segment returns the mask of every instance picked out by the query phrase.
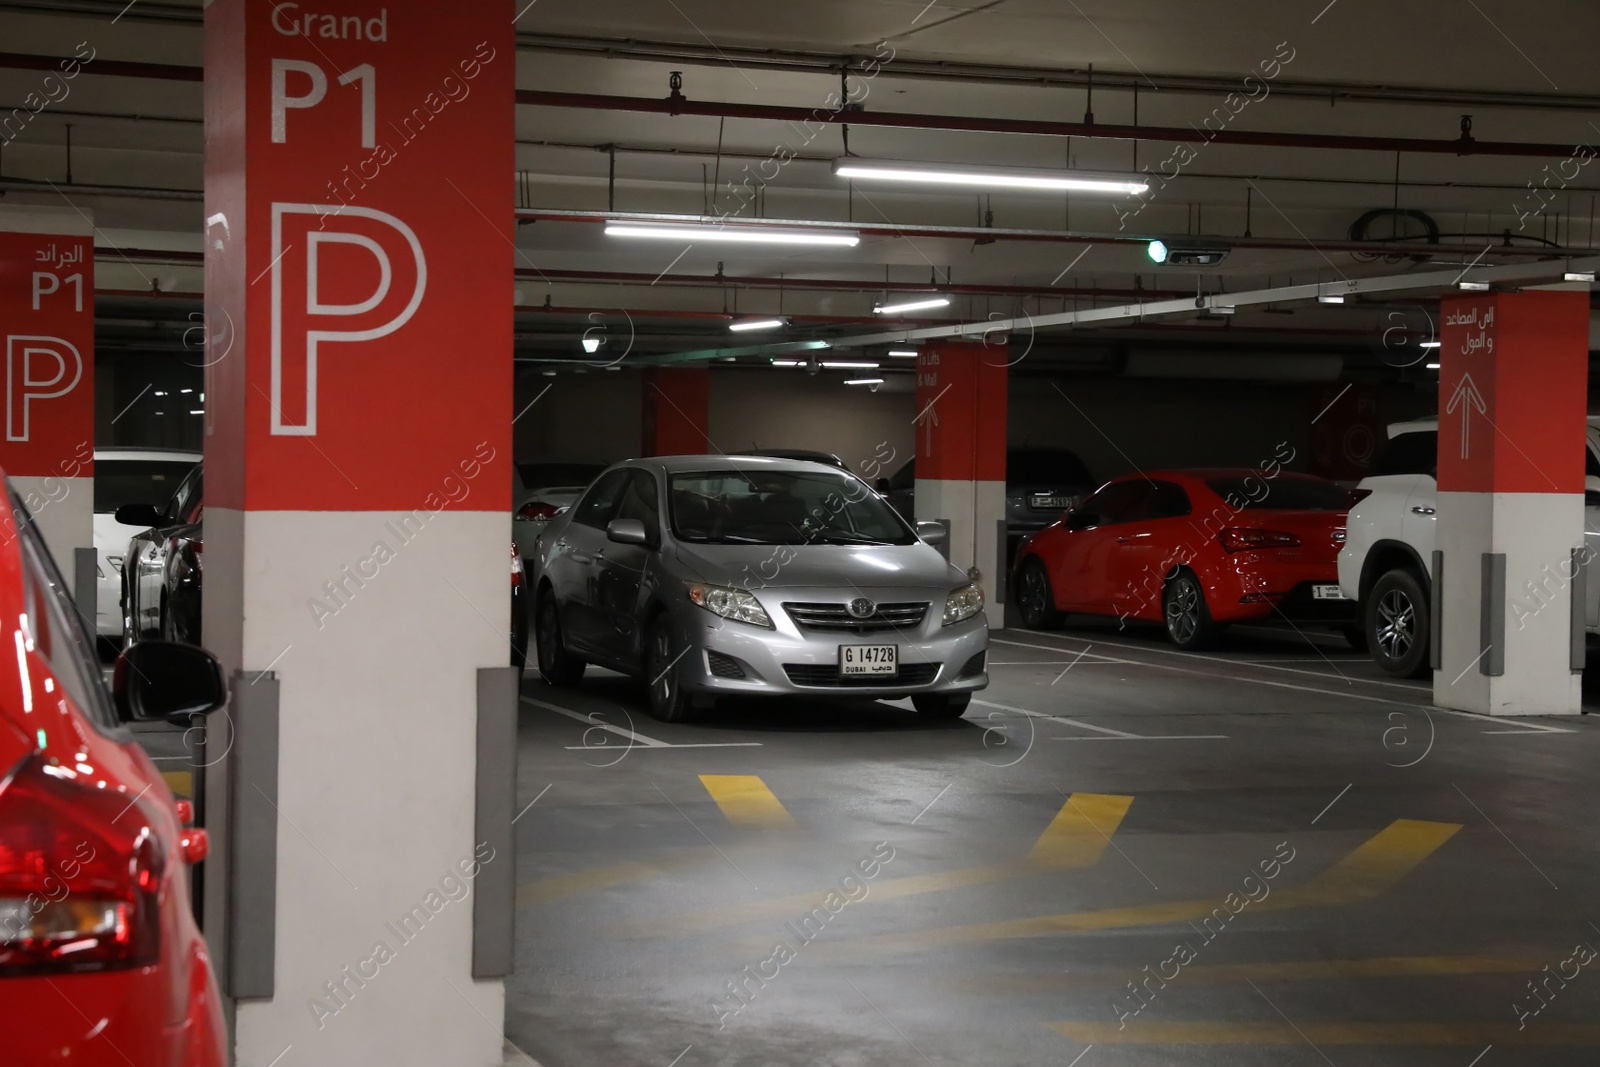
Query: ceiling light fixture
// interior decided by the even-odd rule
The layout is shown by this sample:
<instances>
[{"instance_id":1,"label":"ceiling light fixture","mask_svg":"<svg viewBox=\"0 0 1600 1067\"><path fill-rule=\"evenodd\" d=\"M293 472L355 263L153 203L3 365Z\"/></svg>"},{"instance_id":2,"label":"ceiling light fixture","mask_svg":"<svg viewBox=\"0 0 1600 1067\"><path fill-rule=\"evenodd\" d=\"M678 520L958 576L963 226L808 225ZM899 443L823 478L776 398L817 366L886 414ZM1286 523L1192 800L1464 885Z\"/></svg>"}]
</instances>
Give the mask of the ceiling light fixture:
<instances>
[{"instance_id":1,"label":"ceiling light fixture","mask_svg":"<svg viewBox=\"0 0 1600 1067\"><path fill-rule=\"evenodd\" d=\"M1466 281L1464 280L1457 283L1459 288L1465 291L1488 291L1491 287L1489 282L1481 281Z\"/></svg>"},{"instance_id":2,"label":"ceiling light fixture","mask_svg":"<svg viewBox=\"0 0 1600 1067\"><path fill-rule=\"evenodd\" d=\"M860 242L859 233L779 229L747 225L672 224L644 224L608 222L604 232L610 236L672 240L677 241L764 244L815 245L854 247Z\"/></svg>"},{"instance_id":3,"label":"ceiling light fixture","mask_svg":"<svg viewBox=\"0 0 1600 1067\"><path fill-rule=\"evenodd\" d=\"M1154 262L1159 264L1208 266L1218 264L1228 255L1228 248L1220 243L1197 238L1175 239L1171 246L1158 238L1147 243L1147 255Z\"/></svg>"},{"instance_id":4,"label":"ceiling light fixture","mask_svg":"<svg viewBox=\"0 0 1600 1067\"><path fill-rule=\"evenodd\" d=\"M888 350L887 356L894 358L916 358L918 354L917 350Z\"/></svg>"},{"instance_id":5,"label":"ceiling light fixture","mask_svg":"<svg viewBox=\"0 0 1600 1067\"><path fill-rule=\"evenodd\" d=\"M874 314L886 314L911 311L947 306L951 303L948 298L934 297L897 304L887 305L879 305L874 307Z\"/></svg>"},{"instance_id":6,"label":"ceiling light fixture","mask_svg":"<svg viewBox=\"0 0 1600 1067\"><path fill-rule=\"evenodd\" d=\"M729 330L733 332L740 332L773 329L787 325L787 320L780 318L768 318L730 323Z\"/></svg>"},{"instance_id":7,"label":"ceiling light fixture","mask_svg":"<svg viewBox=\"0 0 1600 1067\"><path fill-rule=\"evenodd\" d=\"M1426 369L1439 370L1442 364L1435 362L1425 364Z\"/></svg>"},{"instance_id":8,"label":"ceiling light fixture","mask_svg":"<svg viewBox=\"0 0 1600 1067\"><path fill-rule=\"evenodd\" d=\"M1420 342L1419 347L1426 349L1436 349L1441 347L1442 342L1435 340Z\"/></svg>"},{"instance_id":9,"label":"ceiling light fixture","mask_svg":"<svg viewBox=\"0 0 1600 1067\"><path fill-rule=\"evenodd\" d=\"M1320 294L1317 298L1318 302L1324 304L1343 304L1345 300L1344 296L1339 294Z\"/></svg>"},{"instance_id":10,"label":"ceiling light fixture","mask_svg":"<svg viewBox=\"0 0 1600 1067\"><path fill-rule=\"evenodd\" d=\"M1569 282L1582 282L1593 283L1595 280L1595 271L1567 271L1564 275L1564 281Z\"/></svg>"},{"instance_id":11,"label":"ceiling light fixture","mask_svg":"<svg viewBox=\"0 0 1600 1067\"><path fill-rule=\"evenodd\" d=\"M597 337L585 337L581 339L581 344L585 352L592 354L598 351L602 343L602 339Z\"/></svg>"},{"instance_id":12,"label":"ceiling light fixture","mask_svg":"<svg viewBox=\"0 0 1600 1067\"><path fill-rule=\"evenodd\" d=\"M858 361L825 361L820 365L826 369L878 369L880 364L876 362Z\"/></svg>"},{"instance_id":13,"label":"ceiling light fixture","mask_svg":"<svg viewBox=\"0 0 1600 1067\"><path fill-rule=\"evenodd\" d=\"M784 360L774 359L770 361L772 366L779 367L794 367L804 365L802 361L792 360Z\"/></svg>"},{"instance_id":14,"label":"ceiling light fixture","mask_svg":"<svg viewBox=\"0 0 1600 1067\"><path fill-rule=\"evenodd\" d=\"M844 382L845 385L881 385L885 379L879 378L859 378L857 379L849 379Z\"/></svg>"},{"instance_id":15,"label":"ceiling light fixture","mask_svg":"<svg viewBox=\"0 0 1600 1067\"><path fill-rule=\"evenodd\" d=\"M1149 189L1147 180L1132 176L1031 168L1005 167L909 161L877 160L848 156L833 161L833 173L838 177L860 180L875 180L908 183L977 187L1102 193L1127 195L1142 194Z\"/></svg>"}]
</instances>

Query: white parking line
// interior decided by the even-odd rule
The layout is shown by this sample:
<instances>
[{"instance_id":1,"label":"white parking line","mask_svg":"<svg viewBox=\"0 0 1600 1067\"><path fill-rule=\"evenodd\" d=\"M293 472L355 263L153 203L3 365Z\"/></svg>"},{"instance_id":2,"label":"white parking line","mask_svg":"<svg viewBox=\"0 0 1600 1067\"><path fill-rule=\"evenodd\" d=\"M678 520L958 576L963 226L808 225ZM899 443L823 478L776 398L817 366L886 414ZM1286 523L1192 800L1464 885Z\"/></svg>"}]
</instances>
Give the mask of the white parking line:
<instances>
[{"instance_id":1,"label":"white parking line","mask_svg":"<svg viewBox=\"0 0 1600 1067\"><path fill-rule=\"evenodd\" d=\"M1051 740L1168 740L1191 739L1226 739L1228 735L1164 735L1158 736L1140 735L1084 722L1080 720L1038 712L974 698L973 703L1005 711L1073 726L1104 735L1099 737L1078 737L1056 738Z\"/></svg>"},{"instance_id":2,"label":"white parking line","mask_svg":"<svg viewBox=\"0 0 1600 1067\"><path fill-rule=\"evenodd\" d=\"M1539 733L1575 733L1575 730L1517 718L1511 719L1452 709L1436 709L1448 714L1485 721L1514 727L1510 729L1486 730L1484 734L1511 734L1532 732Z\"/></svg>"},{"instance_id":3,"label":"white parking line","mask_svg":"<svg viewBox=\"0 0 1600 1067\"><path fill-rule=\"evenodd\" d=\"M531 705L552 711L594 728L601 729L628 738L637 747L653 749L658 748L708 748L731 747L762 747L762 743L754 742L676 744L649 737L625 728L601 721L597 721L591 716L524 695L519 700ZM564 747L571 750L602 749L617 750L615 745L578 745Z\"/></svg>"}]
</instances>

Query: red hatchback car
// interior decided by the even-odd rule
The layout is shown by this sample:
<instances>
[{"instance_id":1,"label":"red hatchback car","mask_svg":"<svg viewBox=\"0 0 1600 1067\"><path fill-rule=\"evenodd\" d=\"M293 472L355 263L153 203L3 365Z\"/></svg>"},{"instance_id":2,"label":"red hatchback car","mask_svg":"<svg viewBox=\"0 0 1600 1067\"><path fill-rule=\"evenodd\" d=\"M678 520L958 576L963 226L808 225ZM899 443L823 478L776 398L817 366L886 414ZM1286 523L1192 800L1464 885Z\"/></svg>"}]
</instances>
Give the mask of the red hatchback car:
<instances>
[{"instance_id":1,"label":"red hatchback car","mask_svg":"<svg viewBox=\"0 0 1600 1067\"><path fill-rule=\"evenodd\" d=\"M158 642L139 644L119 657L112 694L102 682L95 645L27 512L13 495L10 508L0 507L0 618L12 632L0 661L0 997L8 1022L0 1042L0 1063L19 1064L138 1065L142 1067L221 1067L226 1063L224 1030L217 987L191 905L187 868L207 851L206 832L184 827L193 809L175 801L160 773L123 724L134 720L171 719L189 725L191 716L215 710L226 699L220 667L199 648Z\"/></svg>"},{"instance_id":2,"label":"red hatchback car","mask_svg":"<svg viewBox=\"0 0 1600 1067\"><path fill-rule=\"evenodd\" d=\"M1250 469L1199 469L1127 475L1110 482L1019 547L1012 586L1025 624L1035 629L1055 626L1068 611L1164 623L1173 642L1183 650L1207 647L1229 623L1272 618L1339 628L1353 643L1359 640L1355 604L1340 595L1336 556L1344 540L1349 492L1331 481L1282 471L1272 474Z\"/></svg>"}]
</instances>

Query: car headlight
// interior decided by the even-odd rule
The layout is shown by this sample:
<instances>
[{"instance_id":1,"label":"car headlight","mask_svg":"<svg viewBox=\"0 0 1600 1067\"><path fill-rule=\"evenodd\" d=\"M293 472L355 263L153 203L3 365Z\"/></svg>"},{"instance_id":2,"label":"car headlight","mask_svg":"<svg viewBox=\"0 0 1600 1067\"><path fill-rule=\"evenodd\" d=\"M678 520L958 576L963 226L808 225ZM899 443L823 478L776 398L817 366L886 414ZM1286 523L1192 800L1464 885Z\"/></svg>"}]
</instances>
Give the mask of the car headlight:
<instances>
[{"instance_id":1,"label":"car headlight","mask_svg":"<svg viewBox=\"0 0 1600 1067\"><path fill-rule=\"evenodd\" d=\"M687 588L689 597L693 603L721 617L769 629L775 628L767 613L754 595L745 590L698 583L688 583Z\"/></svg>"},{"instance_id":2,"label":"car headlight","mask_svg":"<svg viewBox=\"0 0 1600 1067\"><path fill-rule=\"evenodd\" d=\"M946 626L961 622L973 617L983 610L984 596L981 586L974 582L949 592L944 608L942 625Z\"/></svg>"}]
</instances>

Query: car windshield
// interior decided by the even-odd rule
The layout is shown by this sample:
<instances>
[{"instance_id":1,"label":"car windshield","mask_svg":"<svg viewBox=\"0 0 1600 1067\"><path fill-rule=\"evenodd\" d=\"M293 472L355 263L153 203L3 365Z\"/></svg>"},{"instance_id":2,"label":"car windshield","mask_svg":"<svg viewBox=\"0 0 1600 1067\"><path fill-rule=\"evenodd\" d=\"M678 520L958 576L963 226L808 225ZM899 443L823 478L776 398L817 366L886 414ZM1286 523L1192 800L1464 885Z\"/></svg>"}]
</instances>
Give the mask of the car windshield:
<instances>
[{"instance_id":1,"label":"car windshield","mask_svg":"<svg viewBox=\"0 0 1600 1067\"><path fill-rule=\"evenodd\" d=\"M1207 479L1207 485L1221 497L1245 509L1266 510L1297 510L1346 511L1350 506L1350 496L1347 490L1335 483L1314 478L1298 477L1260 478L1253 476Z\"/></svg>"},{"instance_id":2,"label":"car windshield","mask_svg":"<svg viewBox=\"0 0 1600 1067\"><path fill-rule=\"evenodd\" d=\"M1095 483L1079 456L1067 450L1013 450L1007 454L1006 481L1016 484L1031 483L1091 486Z\"/></svg>"},{"instance_id":3,"label":"car windshield","mask_svg":"<svg viewBox=\"0 0 1600 1067\"><path fill-rule=\"evenodd\" d=\"M111 514L119 507L130 504L146 504L160 508L168 502L177 486L195 465L193 461L175 460L97 459L94 466L93 485L95 514Z\"/></svg>"},{"instance_id":4,"label":"car windshield","mask_svg":"<svg viewBox=\"0 0 1600 1067\"><path fill-rule=\"evenodd\" d=\"M913 544L917 536L881 498L855 477L818 471L724 469L673 474L670 478L670 509L673 534L681 541L699 543L754 544Z\"/></svg>"}]
</instances>

